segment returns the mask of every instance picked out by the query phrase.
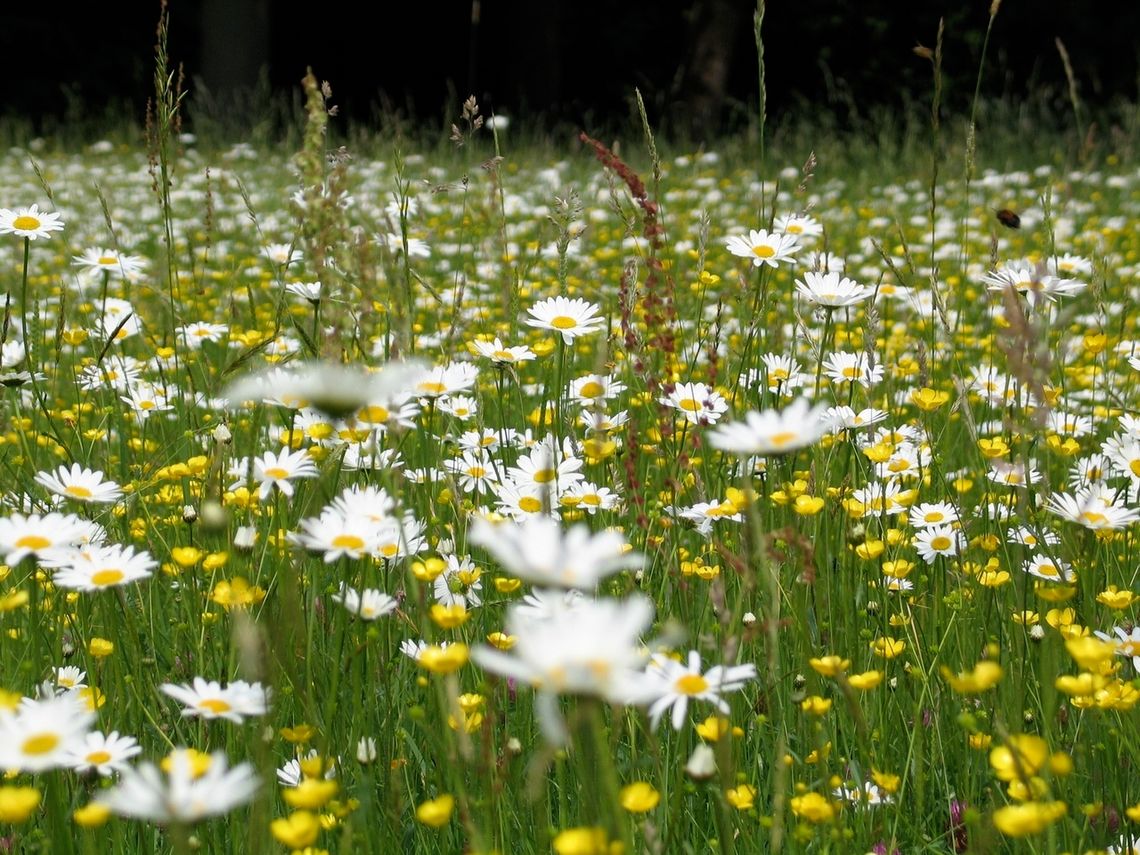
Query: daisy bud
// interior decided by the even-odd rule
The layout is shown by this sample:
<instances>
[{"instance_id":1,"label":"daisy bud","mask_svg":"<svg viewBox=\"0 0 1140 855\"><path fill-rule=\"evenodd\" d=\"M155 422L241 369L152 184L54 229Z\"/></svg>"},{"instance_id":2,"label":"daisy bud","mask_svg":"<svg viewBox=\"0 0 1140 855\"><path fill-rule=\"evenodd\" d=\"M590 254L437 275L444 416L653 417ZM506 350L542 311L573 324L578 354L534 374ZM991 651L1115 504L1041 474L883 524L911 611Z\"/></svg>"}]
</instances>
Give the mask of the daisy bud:
<instances>
[{"instance_id":1,"label":"daisy bud","mask_svg":"<svg viewBox=\"0 0 1140 855\"><path fill-rule=\"evenodd\" d=\"M234 532L233 544L235 549L246 551L252 550L255 544L257 536L256 530L251 526L241 526Z\"/></svg>"},{"instance_id":2,"label":"daisy bud","mask_svg":"<svg viewBox=\"0 0 1140 855\"><path fill-rule=\"evenodd\" d=\"M213 437L216 442L223 445L228 444L232 441L232 434L225 423L220 423L213 432Z\"/></svg>"},{"instance_id":3,"label":"daisy bud","mask_svg":"<svg viewBox=\"0 0 1140 855\"><path fill-rule=\"evenodd\" d=\"M369 737L362 737L358 743L356 753L356 759L363 765L369 764L375 760L377 756L377 749L375 740Z\"/></svg>"},{"instance_id":4,"label":"daisy bud","mask_svg":"<svg viewBox=\"0 0 1140 855\"><path fill-rule=\"evenodd\" d=\"M183 522L189 525L197 521L198 517L198 511L191 505L185 505L182 511L182 516Z\"/></svg>"},{"instance_id":5,"label":"daisy bud","mask_svg":"<svg viewBox=\"0 0 1140 855\"><path fill-rule=\"evenodd\" d=\"M1037 642L1042 641L1045 636L1045 630L1039 625L1032 625L1029 630L1029 636L1032 641Z\"/></svg>"},{"instance_id":6,"label":"daisy bud","mask_svg":"<svg viewBox=\"0 0 1140 855\"><path fill-rule=\"evenodd\" d=\"M707 743L701 743L694 750L685 767L686 774L695 781L705 781L711 779L716 773L717 769L713 750Z\"/></svg>"},{"instance_id":7,"label":"daisy bud","mask_svg":"<svg viewBox=\"0 0 1140 855\"><path fill-rule=\"evenodd\" d=\"M508 752L514 755L519 755L522 751L522 746L520 740L515 737L511 737L506 744L506 748Z\"/></svg>"},{"instance_id":8,"label":"daisy bud","mask_svg":"<svg viewBox=\"0 0 1140 855\"><path fill-rule=\"evenodd\" d=\"M742 617L742 621L745 626L751 626L756 623L757 619L754 613L750 612L746 612Z\"/></svg>"}]
</instances>

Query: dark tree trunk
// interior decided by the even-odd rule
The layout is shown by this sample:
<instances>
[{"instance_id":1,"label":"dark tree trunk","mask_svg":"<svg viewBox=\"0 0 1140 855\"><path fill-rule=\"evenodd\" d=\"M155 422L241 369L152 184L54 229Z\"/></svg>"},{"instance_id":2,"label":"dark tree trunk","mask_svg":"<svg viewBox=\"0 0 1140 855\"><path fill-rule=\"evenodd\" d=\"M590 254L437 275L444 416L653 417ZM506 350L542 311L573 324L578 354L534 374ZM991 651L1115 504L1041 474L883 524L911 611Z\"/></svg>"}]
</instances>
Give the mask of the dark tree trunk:
<instances>
[{"instance_id":1,"label":"dark tree trunk","mask_svg":"<svg viewBox=\"0 0 1140 855\"><path fill-rule=\"evenodd\" d=\"M719 125L739 29L750 21L751 5L743 0L695 0L688 11L688 60L683 80L682 97L685 105L687 124L693 132L699 134L705 130L714 131Z\"/></svg>"}]
</instances>

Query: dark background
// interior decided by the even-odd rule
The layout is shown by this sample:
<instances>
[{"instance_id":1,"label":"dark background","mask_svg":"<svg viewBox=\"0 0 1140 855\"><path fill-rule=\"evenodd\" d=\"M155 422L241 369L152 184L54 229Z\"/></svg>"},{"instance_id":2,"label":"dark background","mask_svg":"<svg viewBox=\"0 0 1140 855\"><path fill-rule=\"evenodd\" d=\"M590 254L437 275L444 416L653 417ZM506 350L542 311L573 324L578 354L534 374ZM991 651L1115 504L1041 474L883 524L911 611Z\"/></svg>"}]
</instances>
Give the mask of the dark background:
<instances>
[{"instance_id":1,"label":"dark background","mask_svg":"<svg viewBox=\"0 0 1140 855\"><path fill-rule=\"evenodd\" d=\"M365 23L362 4L295 4L262 0L170 0L170 57L182 64L199 114L240 120L242 111L256 112L274 99L287 104L307 66L330 83L343 116L362 122L381 122L385 113L444 128L464 96L474 93L483 107L545 123L616 125L629 121L633 88L639 86L659 126L679 132L738 128L753 114L758 86L752 27L753 2L746 0L382 0L366 5L382 23ZM934 47L939 17L945 17L945 108L965 111L971 101L990 0L769 0L764 26L769 113L826 111L850 117L929 103L931 66L913 53L917 43ZM111 113L142 118L152 81L157 2L6 4L0 29L2 115L23 117L39 131ZM1061 35L1070 53L1083 100L1088 106L1137 97L1140 2L1083 2L1079 0L1005 0L996 17L982 93L1016 103L1025 96L1067 98L1064 71L1053 39Z\"/></svg>"}]
</instances>

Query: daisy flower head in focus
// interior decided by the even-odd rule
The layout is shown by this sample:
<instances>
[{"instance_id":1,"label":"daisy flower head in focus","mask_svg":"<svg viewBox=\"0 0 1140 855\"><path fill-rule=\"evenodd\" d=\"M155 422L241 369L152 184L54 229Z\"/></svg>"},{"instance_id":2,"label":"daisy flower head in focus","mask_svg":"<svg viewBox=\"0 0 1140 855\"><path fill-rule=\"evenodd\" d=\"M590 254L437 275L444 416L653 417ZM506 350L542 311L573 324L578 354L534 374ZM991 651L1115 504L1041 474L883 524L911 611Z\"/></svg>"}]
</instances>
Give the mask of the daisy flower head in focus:
<instances>
[{"instance_id":1,"label":"daisy flower head in focus","mask_svg":"<svg viewBox=\"0 0 1140 855\"><path fill-rule=\"evenodd\" d=\"M832 424L826 415L827 405L813 405L801 397L781 411L747 412L744 422L730 422L718 427L707 436L713 447L734 455L753 456L765 456L789 453L814 444L824 435L831 432Z\"/></svg>"},{"instance_id":2,"label":"daisy flower head in focus","mask_svg":"<svg viewBox=\"0 0 1140 855\"><path fill-rule=\"evenodd\" d=\"M259 683L248 683L244 681L234 681L223 688L218 681L208 681L201 677L195 677L191 685L163 684L160 688L163 693L183 704L182 716L208 719L223 718L239 725L248 716L266 715L270 692Z\"/></svg>"},{"instance_id":3,"label":"daisy flower head in focus","mask_svg":"<svg viewBox=\"0 0 1140 855\"><path fill-rule=\"evenodd\" d=\"M314 478L320 473L308 451L303 449L295 452L284 450L276 454L267 451L259 458L244 458L236 462L230 471L231 476L237 478L228 488L232 490L244 485L248 469L252 466L252 479L258 483L258 493L261 501L265 501L275 487L286 497L291 498L294 493L293 479Z\"/></svg>"},{"instance_id":4,"label":"daisy flower head in focus","mask_svg":"<svg viewBox=\"0 0 1140 855\"><path fill-rule=\"evenodd\" d=\"M117 815L159 823L193 823L210 816L225 813L251 800L256 793L260 783L251 765L243 762L230 770L225 754L219 751L211 755L203 755L191 749L178 749L170 754L166 775L154 764L147 762L137 767L122 770L120 784L99 794L97 801Z\"/></svg>"},{"instance_id":5,"label":"daisy flower head in focus","mask_svg":"<svg viewBox=\"0 0 1140 855\"><path fill-rule=\"evenodd\" d=\"M550 330L561 334L564 343L569 344L577 337L599 331L605 327L605 318L598 315L599 307L595 304L580 298L570 299L560 296L538 302L527 310L530 316L526 322L531 327Z\"/></svg>"},{"instance_id":6,"label":"daisy flower head in focus","mask_svg":"<svg viewBox=\"0 0 1140 855\"><path fill-rule=\"evenodd\" d=\"M157 563L146 551L135 553L133 546L108 545L90 546L59 559L53 557L46 560L44 565L56 567L51 582L60 588L90 592L129 584L150 577Z\"/></svg>"},{"instance_id":7,"label":"daisy flower head in focus","mask_svg":"<svg viewBox=\"0 0 1140 855\"><path fill-rule=\"evenodd\" d=\"M499 367L517 364L535 359L537 355L527 346L505 346L500 338L496 337L492 342L476 340L470 344L477 355L491 360L493 364Z\"/></svg>"},{"instance_id":8,"label":"daisy flower head in focus","mask_svg":"<svg viewBox=\"0 0 1140 855\"><path fill-rule=\"evenodd\" d=\"M796 280L796 292L812 304L832 309L853 306L870 298L874 292L872 288L860 284L835 272L820 273L814 272L806 272L802 280Z\"/></svg>"},{"instance_id":9,"label":"daisy flower head in focus","mask_svg":"<svg viewBox=\"0 0 1140 855\"><path fill-rule=\"evenodd\" d=\"M40 212L38 205L34 204L30 207L13 210L5 209L0 209L0 234L12 234L32 240L40 238L50 238L52 232L62 230L64 226L59 213Z\"/></svg>"},{"instance_id":10,"label":"daisy flower head in focus","mask_svg":"<svg viewBox=\"0 0 1140 855\"><path fill-rule=\"evenodd\" d=\"M74 745L68 753L70 768L79 773L94 772L103 777L108 777L129 767L127 761L140 753L142 749L134 737L121 735L116 731L106 734L96 731L86 734L82 742Z\"/></svg>"},{"instance_id":11,"label":"daisy flower head in focus","mask_svg":"<svg viewBox=\"0 0 1140 855\"><path fill-rule=\"evenodd\" d=\"M682 728L690 699L711 702L721 713L727 715L731 709L720 695L742 689L747 682L757 677L755 665L749 664L728 667L717 665L702 674L700 653L690 650L687 663L683 663L661 654L654 654L646 673L658 682L660 695L648 708L652 728L656 729L664 713L671 707L672 711L671 721L674 729L678 731Z\"/></svg>"},{"instance_id":12,"label":"daisy flower head in focus","mask_svg":"<svg viewBox=\"0 0 1140 855\"><path fill-rule=\"evenodd\" d=\"M793 255L802 248L796 235L773 232L762 230L750 230L747 236L731 236L726 241L726 247L731 254L738 257L751 258L753 266L765 265L777 268L781 262L794 263Z\"/></svg>"},{"instance_id":13,"label":"daisy flower head in focus","mask_svg":"<svg viewBox=\"0 0 1140 855\"><path fill-rule=\"evenodd\" d=\"M728 410L728 403L719 393L702 383L681 383L676 385L669 395L661 399L662 403L679 411L689 423L701 425L714 424Z\"/></svg>"},{"instance_id":14,"label":"daisy flower head in focus","mask_svg":"<svg viewBox=\"0 0 1140 855\"><path fill-rule=\"evenodd\" d=\"M35 480L54 494L83 503L104 504L114 503L122 497L123 493L119 485L113 481L105 480L103 472L82 467L77 463L73 463L70 468L61 465L55 473L44 471L37 473Z\"/></svg>"}]
</instances>

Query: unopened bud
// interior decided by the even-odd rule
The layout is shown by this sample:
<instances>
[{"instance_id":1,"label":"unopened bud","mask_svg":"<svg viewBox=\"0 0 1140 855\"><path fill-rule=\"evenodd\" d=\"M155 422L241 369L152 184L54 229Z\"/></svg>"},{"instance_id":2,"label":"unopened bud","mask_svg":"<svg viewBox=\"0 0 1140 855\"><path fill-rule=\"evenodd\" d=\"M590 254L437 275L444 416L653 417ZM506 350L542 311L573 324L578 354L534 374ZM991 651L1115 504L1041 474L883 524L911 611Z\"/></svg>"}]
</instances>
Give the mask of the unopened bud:
<instances>
[{"instance_id":1,"label":"unopened bud","mask_svg":"<svg viewBox=\"0 0 1140 855\"><path fill-rule=\"evenodd\" d=\"M232 434L225 423L219 423L213 432L213 437L216 442L220 444L229 444L232 440Z\"/></svg>"},{"instance_id":2,"label":"unopened bud","mask_svg":"<svg viewBox=\"0 0 1140 855\"><path fill-rule=\"evenodd\" d=\"M191 505L185 505L182 511L182 518L184 522L189 525L195 523L198 518L198 511Z\"/></svg>"}]
</instances>

